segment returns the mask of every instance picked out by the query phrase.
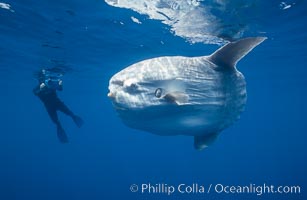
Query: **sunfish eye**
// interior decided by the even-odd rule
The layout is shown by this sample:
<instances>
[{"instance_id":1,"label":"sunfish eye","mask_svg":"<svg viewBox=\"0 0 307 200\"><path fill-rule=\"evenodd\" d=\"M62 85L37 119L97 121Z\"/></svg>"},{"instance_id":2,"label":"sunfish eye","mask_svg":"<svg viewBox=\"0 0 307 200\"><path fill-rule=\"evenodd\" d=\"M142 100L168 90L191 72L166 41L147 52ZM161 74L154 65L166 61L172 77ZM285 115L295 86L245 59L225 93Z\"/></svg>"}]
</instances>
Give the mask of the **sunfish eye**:
<instances>
[{"instance_id":1,"label":"sunfish eye","mask_svg":"<svg viewBox=\"0 0 307 200\"><path fill-rule=\"evenodd\" d=\"M155 95L158 99L159 98L162 96L162 88L157 88L155 91Z\"/></svg>"}]
</instances>

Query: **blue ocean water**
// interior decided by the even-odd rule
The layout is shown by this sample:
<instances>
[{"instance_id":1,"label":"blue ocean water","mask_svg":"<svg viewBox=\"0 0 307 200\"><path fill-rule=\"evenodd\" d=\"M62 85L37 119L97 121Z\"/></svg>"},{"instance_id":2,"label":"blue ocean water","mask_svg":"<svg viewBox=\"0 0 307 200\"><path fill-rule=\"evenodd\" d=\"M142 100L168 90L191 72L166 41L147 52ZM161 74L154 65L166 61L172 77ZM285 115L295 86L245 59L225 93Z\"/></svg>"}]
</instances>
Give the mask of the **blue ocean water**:
<instances>
[{"instance_id":1,"label":"blue ocean water","mask_svg":"<svg viewBox=\"0 0 307 200\"><path fill-rule=\"evenodd\" d=\"M108 4L102 0L52 0L35 1L31 0L2 0L0 4L0 79L2 94L0 100L1 109L0 122L0 200L23 199L155 199L306 199L306 174L307 164L306 135L307 129L306 122L307 106L306 83L307 35L305 26L307 19L306 11L307 5L305 0L277 1L252 0L248 1L187 1L201 4L202 8L210 8L210 12L219 24L209 24L214 30L209 29L202 42L194 41L195 37L186 37L172 24L157 20L135 9L122 8ZM238 68L245 76L247 84L248 102L240 120L224 131L215 143L204 151L196 151L193 147L193 139L185 136L164 137L128 128L121 122L106 95L108 91L108 82L112 75L129 65L144 59L167 55L197 56L210 54L219 47L220 43L215 40L205 40L210 36L227 41L250 36L264 36L269 38L238 63ZM71 143L63 145L57 140L55 128L38 98L33 95L32 90L37 84L35 73L44 68L51 68L57 66L63 73L64 91L59 93L60 98L76 113L84 118L85 124L79 130L68 116L60 114L60 119ZM131 192L129 187L133 184L140 186L148 183L172 186L199 184L208 188L210 184L214 185L243 186L248 185L300 186L300 194L265 194L261 195L242 193L231 194L214 192L182 194L177 191L171 195L161 192ZM170 2L160 0L160 7ZM192 32L194 27L187 23Z\"/></svg>"}]
</instances>

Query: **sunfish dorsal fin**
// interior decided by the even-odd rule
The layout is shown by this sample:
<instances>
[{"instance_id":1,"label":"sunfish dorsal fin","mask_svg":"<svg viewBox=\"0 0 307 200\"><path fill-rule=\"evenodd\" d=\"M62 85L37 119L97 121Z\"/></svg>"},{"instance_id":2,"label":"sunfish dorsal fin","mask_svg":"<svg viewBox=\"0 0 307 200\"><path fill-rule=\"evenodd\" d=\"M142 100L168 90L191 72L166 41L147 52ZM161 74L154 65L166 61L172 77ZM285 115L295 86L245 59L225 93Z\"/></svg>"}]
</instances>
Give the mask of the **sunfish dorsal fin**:
<instances>
[{"instance_id":1,"label":"sunfish dorsal fin","mask_svg":"<svg viewBox=\"0 0 307 200\"><path fill-rule=\"evenodd\" d=\"M238 61L244 57L246 55L254 48L261 43L266 39L268 38L264 37L249 37L251 38L246 38L233 42L231 42L227 44L220 48L212 54L210 55L208 59L213 63L219 66L224 67L235 67Z\"/></svg>"},{"instance_id":2,"label":"sunfish dorsal fin","mask_svg":"<svg viewBox=\"0 0 307 200\"><path fill-rule=\"evenodd\" d=\"M195 149L199 150L203 150L204 149L213 143L216 139L218 135L218 133L211 133L213 134L198 136L194 136L194 145Z\"/></svg>"}]
</instances>

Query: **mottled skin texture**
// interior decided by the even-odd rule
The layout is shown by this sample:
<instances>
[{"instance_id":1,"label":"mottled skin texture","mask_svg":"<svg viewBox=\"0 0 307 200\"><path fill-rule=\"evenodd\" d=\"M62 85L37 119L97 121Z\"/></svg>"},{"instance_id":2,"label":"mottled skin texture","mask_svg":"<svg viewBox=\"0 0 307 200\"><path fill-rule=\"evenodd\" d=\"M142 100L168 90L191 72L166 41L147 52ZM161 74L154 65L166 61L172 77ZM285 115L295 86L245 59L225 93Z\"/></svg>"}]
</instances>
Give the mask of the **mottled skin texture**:
<instances>
[{"instance_id":1,"label":"mottled skin texture","mask_svg":"<svg viewBox=\"0 0 307 200\"><path fill-rule=\"evenodd\" d=\"M256 37L258 38L247 38L225 45L209 56L195 57L184 57L180 56L168 57L161 57L145 60L132 65L119 72L112 77L109 84L109 96L120 117L127 126L160 135L184 135L195 136L194 144L196 149L202 149L212 143L220 132L238 119L246 103L246 85L244 77L236 68L236 63L255 47L267 38Z\"/></svg>"},{"instance_id":2,"label":"mottled skin texture","mask_svg":"<svg viewBox=\"0 0 307 200\"><path fill-rule=\"evenodd\" d=\"M161 135L176 135L180 134L189 135L212 133L221 130L232 123L236 119L243 110L246 100L246 92L245 83L243 75L234 68L226 70L221 70L214 64L208 61L206 57L196 57L192 58L182 57L160 57L137 63L114 75L110 81L109 89L113 96L113 102L120 116L125 123L134 128L141 129ZM177 104L164 98L156 98L155 93L157 88L162 88L164 96L176 92L187 95L187 101L181 102ZM172 112L176 112L174 116Z\"/></svg>"}]
</instances>

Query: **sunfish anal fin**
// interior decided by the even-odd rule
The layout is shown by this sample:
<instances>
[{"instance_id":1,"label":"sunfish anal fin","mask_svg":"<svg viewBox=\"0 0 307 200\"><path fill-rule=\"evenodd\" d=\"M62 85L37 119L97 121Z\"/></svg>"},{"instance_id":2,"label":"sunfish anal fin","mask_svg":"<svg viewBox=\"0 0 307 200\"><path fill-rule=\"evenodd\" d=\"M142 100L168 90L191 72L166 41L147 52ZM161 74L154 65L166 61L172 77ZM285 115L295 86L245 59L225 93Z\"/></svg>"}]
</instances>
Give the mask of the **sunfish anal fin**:
<instances>
[{"instance_id":1,"label":"sunfish anal fin","mask_svg":"<svg viewBox=\"0 0 307 200\"><path fill-rule=\"evenodd\" d=\"M212 133L212 134L200 136L194 136L194 145L195 149L200 150L202 150L211 145L216 139L218 135L218 133Z\"/></svg>"},{"instance_id":2,"label":"sunfish anal fin","mask_svg":"<svg viewBox=\"0 0 307 200\"><path fill-rule=\"evenodd\" d=\"M182 92L179 92L175 91L177 92L172 92L168 93L162 97L166 100L166 101L177 104L177 105L181 105L187 103L189 98L188 95Z\"/></svg>"}]
</instances>

